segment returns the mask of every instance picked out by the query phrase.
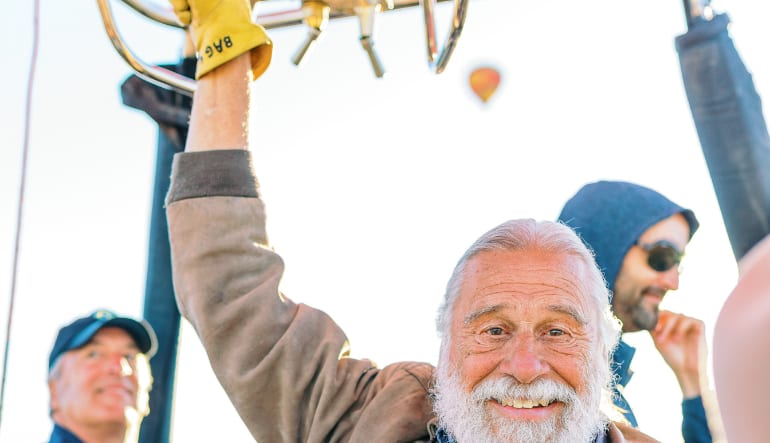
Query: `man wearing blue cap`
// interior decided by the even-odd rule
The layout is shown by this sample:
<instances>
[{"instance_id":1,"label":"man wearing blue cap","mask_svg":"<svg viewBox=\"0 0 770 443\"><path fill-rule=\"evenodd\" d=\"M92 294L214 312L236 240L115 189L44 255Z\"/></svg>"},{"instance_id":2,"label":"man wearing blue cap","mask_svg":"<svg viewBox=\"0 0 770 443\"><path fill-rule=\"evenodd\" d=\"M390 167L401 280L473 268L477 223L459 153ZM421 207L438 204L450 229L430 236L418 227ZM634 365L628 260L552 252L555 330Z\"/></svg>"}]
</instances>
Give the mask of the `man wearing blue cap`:
<instances>
[{"instance_id":1,"label":"man wearing blue cap","mask_svg":"<svg viewBox=\"0 0 770 443\"><path fill-rule=\"evenodd\" d=\"M87 316L78 319L60 329L49 357L49 370L48 381L50 397L50 414L55 425L48 443L121 443L137 439L141 420L149 413L148 396L152 381L148 359L156 352L157 340L154 332L148 323L119 315L107 310L99 310Z\"/></svg>"},{"instance_id":2,"label":"man wearing blue cap","mask_svg":"<svg viewBox=\"0 0 770 443\"><path fill-rule=\"evenodd\" d=\"M685 247L700 226L693 212L678 205L654 190L632 183L617 181L601 181L585 185L566 203L559 217L560 221L573 228L586 244L594 251L597 264L603 273L612 295L612 309L623 325L623 334L644 330L650 331L654 344L676 376L683 394L682 412L683 416L682 430L685 443L712 441L701 396L700 379L703 369L700 364L705 353L705 333L702 321L669 311L659 311L659 305L668 291L679 289L679 266ZM631 378L630 364L636 350L621 339L614 353L612 367L616 381L613 401L631 424L636 427L637 421L622 391Z\"/></svg>"}]
</instances>

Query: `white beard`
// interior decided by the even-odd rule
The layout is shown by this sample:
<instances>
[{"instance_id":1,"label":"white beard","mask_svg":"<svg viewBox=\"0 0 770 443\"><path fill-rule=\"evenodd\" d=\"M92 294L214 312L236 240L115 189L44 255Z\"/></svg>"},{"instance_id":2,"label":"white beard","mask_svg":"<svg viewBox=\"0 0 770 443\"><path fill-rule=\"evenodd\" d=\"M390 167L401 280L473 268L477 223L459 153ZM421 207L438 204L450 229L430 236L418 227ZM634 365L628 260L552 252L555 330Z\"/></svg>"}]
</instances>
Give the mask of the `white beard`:
<instances>
[{"instance_id":1,"label":"white beard","mask_svg":"<svg viewBox=\"0 0 770 443\"><path fill-rule=\"evenodd\" d=\"M596 436L606 429L609 420L600 410L601 395L610 371L593 368L587 369L588 388L582 398L569 386L549 380L538 380L531 384L521 384L508 377L482 381L471 393L465 392L458 375L450 374L449 367L442 354L437 370L434 409L438 416L440 426L451 434L458 443L532 442L555 443L593 442ZM517 421L500 416L486 408L487 401L498 398L558 399L565 406L561 413L544 422Z\"/></svg>"}]
</instances>

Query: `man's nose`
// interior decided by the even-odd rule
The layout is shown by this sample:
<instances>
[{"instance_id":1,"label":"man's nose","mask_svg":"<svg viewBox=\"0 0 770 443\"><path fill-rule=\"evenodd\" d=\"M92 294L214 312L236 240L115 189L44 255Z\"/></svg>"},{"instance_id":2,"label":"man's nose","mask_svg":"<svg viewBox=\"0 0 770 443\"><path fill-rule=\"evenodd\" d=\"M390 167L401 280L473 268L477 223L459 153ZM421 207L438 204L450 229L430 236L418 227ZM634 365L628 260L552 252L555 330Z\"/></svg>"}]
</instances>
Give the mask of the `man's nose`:
<instances>
[{"instance_id":1,"label":"man's nose","mask_svg":"<svg viewBox=\"0 0 770 443\"><path fill-rule=\"evenodd\" d=\"M500 370L504 373L514 378L520 383L527 384L532 382L542 375L548 372L549 368L548 364L543 358L541 354L541 350L534 336L522 333L517 333L511 340L505 350L506 354L500 365Z\"/></svg>"},{"instance_id":2,"label":"man's nose","mask_svg":"<svg viewBox=\"0 0 770 443\"><path fill-rule=\"evenodd\" d=\"M669 290L677 290L679 285L679 279L680 275L678 266L675 266L670 269L666 271L659 273L659 278L660 286L664 287Z\"/></svg>"},{"instance_id":3,"label":"man's nose","mask_svg":"<svg viewBox=\"0 0 770 443\"><path fill-rule=\"evenodd\" d=\"M110 354L107 358L107 363L108 370L112 373L124 376L128 376L133 373L133 369L130 364L128 360L124 355L118 354Z\"/></svg>"}]
</instances>

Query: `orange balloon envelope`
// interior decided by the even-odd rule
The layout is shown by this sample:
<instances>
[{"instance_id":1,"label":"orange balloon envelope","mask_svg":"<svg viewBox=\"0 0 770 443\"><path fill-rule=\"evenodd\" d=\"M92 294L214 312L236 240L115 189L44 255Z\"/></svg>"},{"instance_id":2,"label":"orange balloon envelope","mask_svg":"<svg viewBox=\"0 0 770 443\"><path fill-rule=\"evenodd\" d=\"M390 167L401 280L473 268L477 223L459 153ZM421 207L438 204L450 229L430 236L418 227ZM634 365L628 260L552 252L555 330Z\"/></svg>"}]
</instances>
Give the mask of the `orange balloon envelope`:
<instances>
[{"instance_id":1,"label":"orange balloon envelope","mask_svg":"<svg viewBox=\"0 0 770 443\"><path fill-rule=\"evenodd\" d=\"M500 82L500 74L496 69L489 67L481 67L472 71L469 78L470 87L474 92L483 102L487 102L494 94Z\"/></svg>"}]
</instances>

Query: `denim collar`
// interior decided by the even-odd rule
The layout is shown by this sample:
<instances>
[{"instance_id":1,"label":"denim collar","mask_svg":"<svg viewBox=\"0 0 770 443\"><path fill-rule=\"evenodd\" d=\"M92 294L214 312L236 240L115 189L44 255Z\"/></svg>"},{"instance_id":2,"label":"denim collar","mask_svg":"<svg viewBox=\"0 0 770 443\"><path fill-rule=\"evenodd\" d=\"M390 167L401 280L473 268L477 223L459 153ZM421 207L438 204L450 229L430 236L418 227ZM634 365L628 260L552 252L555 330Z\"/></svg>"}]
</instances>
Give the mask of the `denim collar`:
<instances>
[{"instance_id":1,"label":"denim collar","mask_svg":"<svg viewBox=\"0 0 770 443\"><path fill-rule=\"evenodd\" d=\"M621 340L618 345L613 354L612 359L612 371L616 382L613 386L613 404L617 409L633 427L638 427L638 423L628 401L625 398L622 391L632 377L633 373L630 368L631 362L635 353L636 349Z\"/></svg>"},{"instance_id":2,"label":"denim collar","mask_svg":"<svg viewBox=\"0 0 770 443\"><path fill-rule=\"evenodd\" d=\"M631 362L634 356L636 349L626 343L622 340L620 340L617 347L614 352L612 358L612 365L611 365L613 374L616 378L618 384L625 387L630 380L633 374L630 368Z\"/></svg>"},{"instance_id":3,"label":"denim collar","mask_svg":"<svg viewBox=\"0 0 770 443\"><path fill-rule=\"evenodd\" d=\"M439 428L437 431L436 436L436 442L439 443L456 443L455 441L443 428Z\"/></svg>"},{"instance_id":4,"label":"denim collar","mask_svg":"<svg viewBox=\"0 0 770 443\"><path fill-rule=\"evenodd\" d=\"M55 424L48 443L83 443L82 440L73 434L68 430L62 427L57 424Z\"/></svg>"}]
</instances>

